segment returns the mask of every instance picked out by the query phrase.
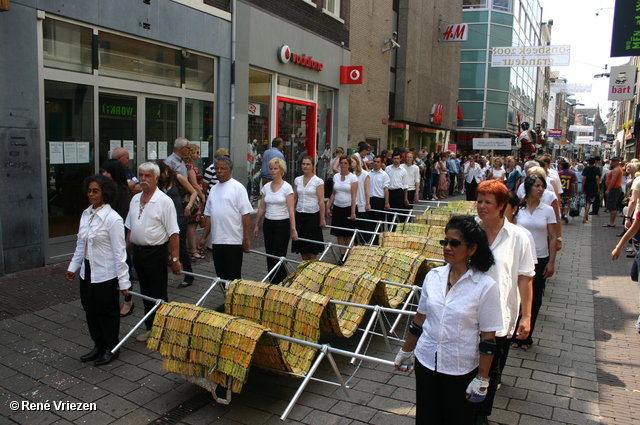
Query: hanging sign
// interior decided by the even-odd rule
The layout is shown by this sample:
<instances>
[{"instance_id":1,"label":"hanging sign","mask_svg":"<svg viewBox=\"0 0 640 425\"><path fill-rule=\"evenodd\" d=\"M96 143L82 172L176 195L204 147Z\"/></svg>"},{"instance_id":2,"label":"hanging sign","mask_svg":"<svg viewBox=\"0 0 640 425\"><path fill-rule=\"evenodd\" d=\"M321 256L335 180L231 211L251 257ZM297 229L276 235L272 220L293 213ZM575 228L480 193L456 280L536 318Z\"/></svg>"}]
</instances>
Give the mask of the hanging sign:
<instances>
[{"instance_id":1,"label":"hanging sign","mask_svg":"<svg viewBox=\"0 0 640 425\"><path fill-rule=\"evenodd\" d=\"M590 93L592 90L592 84L564 83L553 83L549 85L552 92L559 93Z\"/></svg>"},{"instance_id":2,"label":"hanging sign","mask_svg":"<svg viewBox=\"0 0 640 425\"><path fill-rule=\"evenodd\" d=\"M611 69L609 83L609 93L608 100L632 100L634 97L634 90L636 79L636 66L613 66Z\"/></svg>"},{"instance_id":3,"label":"hanging sign","mask_svg":"<svg viewBox=\"0 0 640 425\"><path fill-rule=\"evenodd\" d=\"M462 41L467 41L468 33L468 24L453 24L449 25L444 25L439 27L440 33L439 41L447 42Z\"/></svg>"},{"instance_id":4,"label":"hanging sign","mask_svg":"<svg viewBox=\"0 0 640 425\"><path fill-rule=\"evenodd\" d=\"M561 138L562 136L562 129L550 129L547 134L549 138L550 137L557 138Z\"/></svg>"},{"instance_id":5,"label":"hanging sign","mask_svg":"<svg viewBox=\"0 0 640 425\"><path fill-rule=\"evenodd\" d=\"M340 66L340 84L363 84L363 66Z\"/></svg>"},{"instance_id":6,"label":"hanging sign","mask_svg":"<svg viewBox=\"0 0 640 425\"><path fill-rule=\"evenodd\" d=\"M511 150L511 145L512 143L511 138L473 138L473 150Z\"/></svg>"},{"instance_id":7,"label":"hanging sign","mask_svg":"<svg viewBox=\"0 0 640 425\"><path fill-rule=\"evenodd\" d=\"M572 125L570 125L569 130L570 131L574 132L589 133L593 133L594 131L594 127L592 126Z\"/></svg>"},{"instance_id":8,"label":"hanging sign","mask_svg":"<svg viewBox=\"0 0 640 425\"><path fill-rule=\"evenodd\" d=\"M640 21L638 18L638 13L640 6L637 0L616 0L615 5L610 57L640 56L640 37L637 35L640 30Z\"/></svg>"}]
</instances>

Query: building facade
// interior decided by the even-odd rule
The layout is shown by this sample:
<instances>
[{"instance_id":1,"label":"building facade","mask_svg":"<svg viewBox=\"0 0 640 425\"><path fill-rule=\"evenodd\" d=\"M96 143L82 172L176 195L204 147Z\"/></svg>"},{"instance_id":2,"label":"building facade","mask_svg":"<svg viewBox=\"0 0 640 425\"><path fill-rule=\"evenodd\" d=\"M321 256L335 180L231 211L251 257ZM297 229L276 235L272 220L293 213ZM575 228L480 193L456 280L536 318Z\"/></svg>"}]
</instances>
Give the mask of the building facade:
<instances>
[{"instance_id":1,"label":"building facade","mask_svg":"<svg viewBox=\"0 0 640 425\"><path fill-rule=\"evenodd\" d=\"M469 24L469 38L462 45L460 71L459 103L465 120L458 122L458 147L469 150L472 146L472 139L476 137L508 138L516 135L522 122L530 122L532 129L535 124L536 91L538 71L536 67L491 67L491 52L493 47L518 46L538 46L541 42L541 26L542 10L537 0L463 0L463 21Z\"/></svg>"}]
</instances>

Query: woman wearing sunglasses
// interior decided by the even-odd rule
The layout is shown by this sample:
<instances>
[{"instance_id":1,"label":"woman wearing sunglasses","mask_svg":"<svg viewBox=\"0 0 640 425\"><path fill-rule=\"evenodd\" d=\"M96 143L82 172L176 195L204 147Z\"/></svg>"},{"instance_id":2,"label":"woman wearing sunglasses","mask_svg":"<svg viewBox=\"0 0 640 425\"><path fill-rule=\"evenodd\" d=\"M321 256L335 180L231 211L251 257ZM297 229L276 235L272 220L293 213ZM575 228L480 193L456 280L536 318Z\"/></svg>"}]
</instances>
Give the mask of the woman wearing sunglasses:
<instances>
[{"instance_id":1,"label":"woman wearing sunglasses","mask_svg":"<svg viewBox=\"0 0 640 425\"><path fill-rule=\"evenodd\" d=\"M416 424L474 424L475 403L483 400L487 392L492 355L495 348L495 332L501 330L503 326L498 286L494 280L485 273L494 263L486 233L472 216L453 216L445 227L445 239L440 241L447 265L431 270L425 278L419 305L405 342L394 361L396 370L409 371L413 369L413 352L415 348L416 392Z\"/></svg>"}]
</instances>

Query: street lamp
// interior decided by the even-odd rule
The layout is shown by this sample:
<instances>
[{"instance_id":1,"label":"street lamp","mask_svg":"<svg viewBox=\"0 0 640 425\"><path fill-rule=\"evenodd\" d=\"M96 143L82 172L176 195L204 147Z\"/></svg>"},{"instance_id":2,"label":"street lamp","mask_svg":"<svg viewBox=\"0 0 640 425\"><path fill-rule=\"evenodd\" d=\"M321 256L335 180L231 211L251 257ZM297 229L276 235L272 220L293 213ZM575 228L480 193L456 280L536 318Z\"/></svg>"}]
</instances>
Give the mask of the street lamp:
<instances>
[{"instance_id":1,"label":"street lamp","mask_svg":"<svg viewBox=\"0 0 640 425\"><path fill-rule=\"evenodd\" d=\"M597 74L592 78L601 78L605 77L609 78L610 77L610 73L600 73L602 74Z\"/></svg>"}]
</instances>

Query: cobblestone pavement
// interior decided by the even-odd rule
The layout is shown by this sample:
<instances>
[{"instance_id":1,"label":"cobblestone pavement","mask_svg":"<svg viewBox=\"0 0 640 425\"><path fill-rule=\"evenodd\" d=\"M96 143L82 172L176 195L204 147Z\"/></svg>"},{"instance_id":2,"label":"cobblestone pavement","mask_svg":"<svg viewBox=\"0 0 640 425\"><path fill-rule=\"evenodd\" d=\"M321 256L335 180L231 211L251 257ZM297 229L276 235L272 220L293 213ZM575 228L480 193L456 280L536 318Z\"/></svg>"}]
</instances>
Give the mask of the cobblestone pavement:
<instances>
[{"instance_id":1,"label":"cobblestone pavement","mask_svg":"<svg viewBox=\"0 0 640 425\"><path fill-rule=\"evenodd\" d=\"M0 326L0 422L24 424L139 424L153 422L163 424L276 424L301 381L253 370L241 394L234 395L229 406L212 403L209 393L173 374L162 371L160 356L133 339L126 341L118 360L101 368L79 362L78 358L92 347L77 293L77 282L69 283L64 278L65 263L1 277ZM640 408L639 360L637 355L640 338L634 327L638 311L638 287L627 277L630 258L611 263L609 255L620 229L603 229L604 218L594 217L591 224L583 225L575 219L564 228L565 247L559 254L555 275L548 282L532 348L528 352L512 349L490 423L510 424L543 424L638 423ZM293 424L409 424L414 422L414 378L374 363L350 364L348 358L335 356L339 369L350 387L347 398L340 387L320 382L311 382L285 422ZM209 284L203 278L187 289L176 289L180 279L170 275L170 300L195 303ZM246 279L261 280L266 273L266 262L263 256L247 254L242 267ZM392 360L398 344L393 342L391 352L377 336L370 341L366 354ZM54 402L95 402L96 411L61 410ZM122 335L142 318L142 303L138 301L133 315L122 320ZM214 274L211 256L207 251L206 258L195 263L194 271L209 276ZM346 350L353 350L358 341L326 337L321 341ZM22 401L49 403L51 408L36 411L23 409ZM215 289L204 305L214 307L222 302L222 293ZM331 369L324 361L315 377L334 380ZM13 411L11 402L19 402L19 409ZM262 251L258 240L253 245Z\"/></svg>"}]
</instances>

